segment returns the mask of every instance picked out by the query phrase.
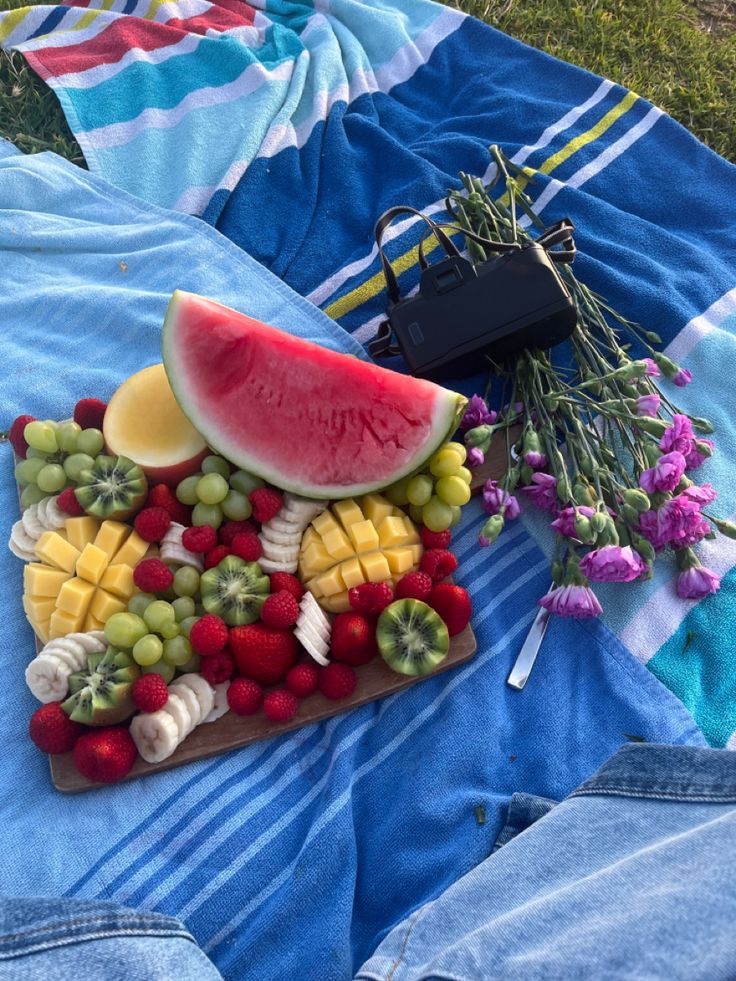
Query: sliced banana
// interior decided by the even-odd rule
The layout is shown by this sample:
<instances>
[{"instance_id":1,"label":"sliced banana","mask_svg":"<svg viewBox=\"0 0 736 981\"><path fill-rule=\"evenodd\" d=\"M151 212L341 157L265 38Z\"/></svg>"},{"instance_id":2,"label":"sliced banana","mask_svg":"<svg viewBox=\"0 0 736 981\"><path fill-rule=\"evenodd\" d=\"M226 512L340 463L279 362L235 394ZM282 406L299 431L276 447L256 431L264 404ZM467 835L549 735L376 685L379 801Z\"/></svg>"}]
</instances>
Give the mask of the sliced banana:
<instances>
[{"instance_id":1,"label":"sliced banana","mask_svg":"<svg viewBox=\"0 0 736 981\"><path fill-rule=\"evenodd\" d=\"M133 717L130 726L130 733L142 758L150 763L156 763L167 759L176 749L180 741L178 726L171 714L161 709L152 713L141 713Z\"/></svg>"},{"instance_id":2,"label":"sliced banana","mask_svg":"<svg viewBox=\"0 0 736 981\"><path fill-rule=\"evenodd\" d=\"M263 572L268 574L279 571L287 572L291 574L296 572L298 564L298 560L286 561L279 559L275 561L264 556L257 561Z\"/></svg>"},{"instance_id":3,"label":"sliced banana","mask_svg":"<svg viewBox=\"0 0 736 981\"><path fill-rule=\"evenodd\" d=\"M104 631L92 631L84 633L77 633L70 635L62 639L67 640L71 639L83 647L86 653L93 653L107 648L107 642Z\"/></svg>"},{"instance_id":4,"label":"sliced banana","mask_svg":"<svg viewBox=\"0 0 736 981\"><path fill-rule=\"evenodd\" d=\"M294 635L308 653L316 662L322 666L326 666L330 663L326 656L328 649L320 639L315 639L314 634L308 635L303 628L297 627L294 631Z\"/></svg>"},{"instance_id":5,"label":"sliced banana","mask_svg":"<svg viewBox=\"0 0 736 981\"><path fill-rule=\"evenodd\" d=\"M311 592L306 591L300 602L300 614L297 624L308 622L317 632L320 637L329 643L331 632L331 622L316 600Z\"/></svg>"},{"instance_id":6,"label":"sliced banana","mask_svg":"<svg viewBox=\"0 0 736 981\"><path fill-rule=\"evenodd\" d=\"M160 548L160 555L163 561L175 562L182 565L191 565L201 573L204 569L204 563L201 555L190 551L182 545L182 536L187 527L176 522L172 522L162 540Z\"/></svg>"},{"instance_id":7,"label":"sliced banana","mask_svg":"<svg viewBox=\"0 0 736 981\"><path fill-rule=\"evenodd\" d=\"M227 699L227 692L230 685L230 681L226 681L214 686L214 703L212 709L203 720L204 723L210 723L216 721L223 716L229 711L229 705Z\"/></svg>"},{"instance_id":8,"label":"sliced banana","mask_svg":"<svg viewBox=\"0 0 736 981\"><path fill-rule=\"evenodd\" d=\"M205 721L212 711L215 704L215 689L199 673L187 673L177 678L175 684L178 686L187 686L193 691L200 705L200 718Z\"/></svg>"},{"instance_id":9,"label":"sliced banana","mask_svg":"<svg viewBox=\"0 0 736 981\"><path fill-rule=\"evenodd\" d=\"M27 536L35 542L43 535L44 528L39 519L40 504L29 506L22 514L21 519L22 524Z\"/></svg>"},{"instance_id":10,"label":"sliced banana","mask_svg":"<svg viewBox=\"0 0 736 981\"><path fill-rule=\"evenodd\" d=\"M24 561L31 561L35 560L35 549L36 539L30 538L22 520L15 521L11 530L11 534L8 543L8 547L13 554Z\"/></svg>"},{"instance_id":11,"label":"sliced banana","mask_svg":"<svg viewBox=\"0 0 736 981\"><path fill-rule=\"evenodd\" d=\"M267 540L273 543L299 547L303 535L303 531L298 529L296 531L286 532L263 525L260 535L262 541Z\"/></svg>"},{"instance_id":12,"label":"sliced banana","mask_svg":"<svg viewBox=\"0 0 736 981\"><path fill-rule=\"evenodd\" d=\"M285 492L283 499L283 506L282 510L288 511L300 516L305 523L305 527L316 516L327 508L329 502L313 499L301 497L290 492Z\"/></svg>"},{"instance_id":13,"label":"sliced banana","mask_svg":"<svg viewBox=\"0 0 736 981\"><path fill-rule=\"evenodd\" d=\"M191 731L201 722L202 716L200 704L194 692L189 686L173 684L169 688L169 698L173 695L179 698L184 704L190 717L191 723L189 731Z\"/></svg>"},{"instance_id":14,"label":"sliced banana","mask_svg":"<svg viewBox=\"0 0 736 981\"><path fill-rule=\"evenodd\" d=\"M62 648L53 648L49 650L45 650L44 656L54 656L62 664L66 665L71 673L79 671L85 666L87 656L85 652L80 656Z\"/></svg>"},{"instance_id":15,"label":"sliced banana","mask_svg":"<svg viewBox=\"0 0 736 981\"><path fill-rule=\"evenodd\" d=\"M178 734L178 741L181 742L191 732L194 727L194 723L186 704L183 699L169 689L169 696L167 701L161 711L167 712L174 720L177 726Z\"/></svg>"},{"instance_id":16,"label":"sliced banana","mask_svg":"<svg viewBox=\"0 0 736 981\"><path fill-rule=\"evenodd\" d=\"M50 641L28 665L25 672L26 682L33 695L44 703L61 699L66 696L68 689L68 678L70 674L83 668L86 663L88 654L105 650L107 644L102 630L88 633L75 633Z\"/></svg>"},{"instance_id":17,"label":"sliced banana","mask_svg":"<svg viewBox=\"0 0 736 981\"><path fill-rule=\"evenodd\" d=\"M56 503L57 496L44 498L39 502L30 506L23 511L21 519L14 524L8 544L11 551L24 561L33 561L35 557L35 544L44 532L48 530L57 530L63 527L68 516L61 511Z\"/></svg>"}]
</instances>

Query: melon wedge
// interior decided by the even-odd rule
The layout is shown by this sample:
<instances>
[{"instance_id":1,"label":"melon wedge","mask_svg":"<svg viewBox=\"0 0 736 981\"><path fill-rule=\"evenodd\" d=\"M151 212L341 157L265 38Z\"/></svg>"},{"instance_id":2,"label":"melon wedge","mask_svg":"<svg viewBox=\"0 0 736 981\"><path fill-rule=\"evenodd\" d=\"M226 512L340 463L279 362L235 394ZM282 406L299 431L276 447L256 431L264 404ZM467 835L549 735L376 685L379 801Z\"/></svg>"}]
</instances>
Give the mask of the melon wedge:
<instances>
[{"instance_id":1,"label":"melon wedge","mask_svg":"<svg viewBox=\"0 0 736 981\"><path fill-rule=\"evenodd\" d=\"M350 497L382 488L419 468L455 428L467 399L428 381L412 378L308 342L195 294L176 291L169 304L163 330L163 359L170 384L184 413L210 446L240 467L282 488L306 496L331 499Z\"/></svg>"}]
</instances>

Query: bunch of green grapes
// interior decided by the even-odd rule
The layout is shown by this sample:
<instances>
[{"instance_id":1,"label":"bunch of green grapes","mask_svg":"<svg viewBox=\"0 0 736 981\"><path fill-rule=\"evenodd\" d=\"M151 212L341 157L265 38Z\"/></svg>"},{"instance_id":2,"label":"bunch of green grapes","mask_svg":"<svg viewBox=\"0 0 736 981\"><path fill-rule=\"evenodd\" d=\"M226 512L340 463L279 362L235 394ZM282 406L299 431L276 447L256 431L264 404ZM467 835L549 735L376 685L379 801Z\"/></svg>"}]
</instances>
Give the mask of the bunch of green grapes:
<instances>
[{"instance_id":1,"label":"bunch of green grapes","mask_svg":"<svg viewBox=\"0 0 736 981\"><path fill-rule=\"evenodd\" d=\"M25 459L16 464L15 478L22 487L21 504L24 508L79 482L82 472L93 468L95 457L104 449L104 439L101 430L92 428L84 429L77 423L33 420L26 425L23 434L29 448Z\"/></svg>"},{"instance_id":2,"label":"bunch of green grapes","mask_svg":"<svg viewBox=\"0 0 736 981\"><path fill-rule=\"evenodd\" d=\"M242 470L232 471L231 465L222 456L212 455L203 459L201 472L186 478L179 483L176 489L176 496L181 503L193 507L192 520L193 526L209 525L217 529L225 519L234 520L246 520L251 516L252 508L248 495L254 490L265 485L263 480Z\"/></svg>"},{"instance_id":3,"label":"bunch of green grapes","mask_svg":"<svg viewBox=\"0 0 736 981\"><path fill-rule=\"evenodd\" d=\"M428 462L426 471L404 478L387 489L386 496L393 504L403 507L408 505L410 515L415 522L423 524L433 532L443 531L457 524L461 516L461 507L470 501L472 473L464 464L466 459L466 450L464 445L458 442L447 442L438 449Z\"/></svg>"}]
</instances>

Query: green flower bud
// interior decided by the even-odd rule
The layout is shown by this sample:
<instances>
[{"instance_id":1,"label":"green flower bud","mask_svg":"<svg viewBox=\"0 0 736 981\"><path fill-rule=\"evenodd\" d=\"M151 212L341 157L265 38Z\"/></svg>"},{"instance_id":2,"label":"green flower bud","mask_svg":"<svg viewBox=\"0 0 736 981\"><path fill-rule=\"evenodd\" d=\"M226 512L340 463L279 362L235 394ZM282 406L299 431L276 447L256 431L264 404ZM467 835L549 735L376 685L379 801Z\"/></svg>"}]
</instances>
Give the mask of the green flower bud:
<instances>
[{"instance_id":1,"label":"green flower bud","mask_svg":"<svg viewBox=\"0 0 736 981\"><path fill-rule=\"evenodd\" d=\"M732 523L732 522L720 519L714 519L714 523L721 534L731 539L736 540L736 524Z\"/></svg>"},{"instance_id":2,"label":"green flower bud","mask_svg":"<svg viewBox=\"0 0 736 981\"><path fill-rule=\"evenodd\" d=\"M662 341L660 335L653 331L646 330L648 331L643 331L644 336L649 343L654 344L661 345Z\"/></svg>"},{"instance_id":3,"label":"green flower bud","mask_svg":"<svg viewBox=\"0 0 736 981\"><path fill-rule=\"evenodd\" d=\"M638 522L639 513L637 509L625 503L621 507L621 516L630 524L634 524Z\"/></svg>"},{"instance_id":4,"label":"green flower bud","mask_svg":"<svg viewBox=\"0 0 736 981\"><path fill-rule=\"evenodd\" d=\"M648 511L651 507L648 495L642 489L629 489L624 492L623 497L624 502L630 507L641 513Z\"/></svg>"},{"instance_id":5,"label":"green flower bud","mask_svg":"<svg viewBox=\"0 0 736 981\"><path fill-rule=\"evenodd\" d=\"M712 457L713 452L713 448L707 443L703 441L697 440L695 442L695 446L698 452L702 455L708 458Z\"/></svg>"},{"instance_id":6,"label":"green flower bud","mask_svg":"<svg viewBox=\"0 0 736 981\"><path fill-rule=\"evenodd\" d=\"M654 436L659 439L663 436L669 424L663 420L647 416L637 417L636 426L648 434Z\"/></svg>"},{"instance_id":7,"label":"green flower bud","mask_svg":"<svg viewBox=\"0 0 736 981\"><path fill-rule=\"evenodd\" d=\"M631 535L632 546L638 553L645 562L651 565L655 559L655 552L653 547L649 541L641 536Z\"/></svg>"},{"instance_id":8,"label":"green flower bud","mask_svg":"<svg viewBox=\"0 0 736 981\"><path fill-rule=\"evenodd\" d=\"M627 382L642 378L646 374L647 366L646 362L642 360L632 361L625 364L615 372L615 377L619 380Z\"/></svg>"},{"instance_id":9,"label":"green flower bud","mask_svg":"<svg viewBox=\"0 0 736 981\"><path fill-rule=\"evenodd\" d=\"M673 362L670 358L661 353L655 353L653 359L662 373L667 379L671 379L676 375L679 370L678 365Z\"/></svg>"},{"instance_id":10,"label":"green flower bud","mask_svg":"<svg viewBox=\"0 0 736 981\"><path fill-rule=\"evenodd\" d=\"M504 526L504 519L499 513L489 518L485 523L480 533L479 542L480 546L487 546L495 542Z\"/></svg>"},{"instance_id":11,"label":"green flower bud","mask_svg":"<svg viewBox=\"0 0 736 981\"><path fill-rule=\"evenodd\" d=\"M590 519L580 514L576 514L574 520L575 535L578 540L584 543L591 543L594 539L594 537Z\"/></svg>"},{"instance_id":12,"label":"green flower bud","mask_svg":"<svg viewBox=\"0 0 736 981\"><path fill-rule=\"evenodd\" d=\"M564 575L564 568L561 562L554 560L551 565L551 576L555 585L559 585L561 582Z\"/></svg>"},{"instance_id":13,"label":"green flower bud","mask_svg":"<svg viewBox=\"0 0 736 981\"><path fill-rule=\"evenodd\" d=\"M573 499L572 490L566 476L562 475L557 478L557 498L564 504L569 504Z\"/></svg>"},{"instance_id":14,"label":"green flower bud","mask_svg":"<svg viewBox=\"0 0 736 981\"><path fill-rule=\"evenodd\" d=\"M466 446L473 448L479 448L484 453L488 452L490 446L493 433L493 427L486 425L482 425L469 430L465 433L464 440Z\"/></svg>"},{"instance_id":15,"label":"green flower bud","mask_svg":"<svg viewBox=\"0 0 736 981\"><path fill-rule=\"evenodd\" d=\"M575 502L579 505L585 505L589 506L594 504L596 499L594 491L585 483L578 481L573 485L573 495Z\"/></svg>"},{"instance_id":16,"label":"green flower bud","mask_svg":"<svg viewBox=\"0 0 736 981\"><path fill-rule=\"evenodd\" d=\"M523 463L520 468L519 472L522 485L529 485L532 481L532 477L534 473L533 469L527 463Z\"/></svg>"},{"instance_id":17,"label":"green flower bud","mask_svg":"<svg viewBox=\"0 0 736 981\"><path fill-rule=\"evenodd\" d=\"M709 434L714 432L715 428L711 422L707 418L699 417L691 417L691 421L695 429L703 433Z\"/></svg>"},{"instance_id":18,"label":"green flower bud","mask_svg":"<svg viewBox=\"0 0 736 981\"><path fill-rule=\"evenodd\" d=\"M583 474L587 477L592 477L594 472L594 467L592 457L588 454L582 454L579 459L580 468Z\"/></svg>"},{"instance_id":19,"label":"green flower bud","mask_svg":"<svg viewBox=\"0 0 736 981\"><path fill-rule=\"evenodd\" d=\"M545 409L549 414L553 414L557 412L559 408L559 401L555 397L548 396L543 399L543 405Z\"/></svg>"},{"instance_id":20,"label":"green flower bud","mask_svg":"<svg viewBox=\"0 0 736 981\"><path fill-rule=\"evenodd\" d=\"M618 543L623 547L629 546L631 543L631 537L627 527L622 521L617 521L615 524L616 532L618 536Z\"/></svg>"},{"instance_id":21,"label":"green flower bud","mask_svg":"<svg viewBox=\"0 0 736 981\"><path fill-rule=\"evenodd\" d=\"M608 526L609 517L607 514L600 511L597 511L590 519L591 529L598 535Z\"/></svg>"},{"instance_id":22,"label":"green flower bud","mask_svg":"<svg viewBox=\"0 0 736 981\"><path fill-rule=\"evenodd\" d=\"M657 444L651 443L647 443L644 447L644 454L650 467L654 467L662 454L662 450Z\"/></svg>"}]
</instances>

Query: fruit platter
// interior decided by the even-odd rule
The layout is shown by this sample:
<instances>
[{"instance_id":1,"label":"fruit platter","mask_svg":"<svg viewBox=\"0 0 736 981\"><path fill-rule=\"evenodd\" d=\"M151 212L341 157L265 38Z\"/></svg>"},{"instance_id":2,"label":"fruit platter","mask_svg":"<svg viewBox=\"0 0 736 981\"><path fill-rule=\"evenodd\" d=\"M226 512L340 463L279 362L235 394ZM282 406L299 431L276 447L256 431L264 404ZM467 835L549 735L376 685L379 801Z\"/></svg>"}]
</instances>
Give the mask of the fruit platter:
<instances>
[{"instance_id":1,"label":"fruit platter","mask_svg":"<svg viewBox=\"0 0 736 981\"><path fill-rule=\"evenodd\" d=\"M458 561L452 550L452 531L471 495L471 471L465 467L465 446L453 439L467 401L455 392L316 345L194 294L176 292L169 305L163 328L163 363L149 365L123 381L107 403L85 395L62 422L19 416L10 430L21 511L8 545L22 563L23 610L36 636L36 653L25 669L26 683L40 705L29 721L30 738L50 759L54 786L73 793L167 769L304 726L387 695L468 660L475 652L469 593L451 580Z\"/></svg>"}]
</instances>

